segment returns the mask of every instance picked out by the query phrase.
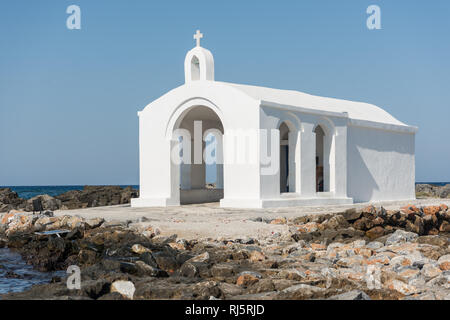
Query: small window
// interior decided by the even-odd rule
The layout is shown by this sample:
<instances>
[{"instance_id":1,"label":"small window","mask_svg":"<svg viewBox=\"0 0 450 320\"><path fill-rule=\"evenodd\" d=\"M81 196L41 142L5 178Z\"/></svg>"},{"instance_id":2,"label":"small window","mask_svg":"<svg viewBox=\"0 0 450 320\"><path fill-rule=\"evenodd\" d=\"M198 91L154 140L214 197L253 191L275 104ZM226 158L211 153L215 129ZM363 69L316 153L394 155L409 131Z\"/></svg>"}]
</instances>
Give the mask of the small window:
<instances>
[{"instance_id":1,"label":"small window","mask_svg":"<svg viewBox=\"0 0 450 320\"><path fill-rule=\"evenodd\" d=\"M193 56L193 57L191 61L191 79L194 80L199 80L200 78L200 68L199 59L196 57L198 56Z\"/></svg>"}]
</instances>

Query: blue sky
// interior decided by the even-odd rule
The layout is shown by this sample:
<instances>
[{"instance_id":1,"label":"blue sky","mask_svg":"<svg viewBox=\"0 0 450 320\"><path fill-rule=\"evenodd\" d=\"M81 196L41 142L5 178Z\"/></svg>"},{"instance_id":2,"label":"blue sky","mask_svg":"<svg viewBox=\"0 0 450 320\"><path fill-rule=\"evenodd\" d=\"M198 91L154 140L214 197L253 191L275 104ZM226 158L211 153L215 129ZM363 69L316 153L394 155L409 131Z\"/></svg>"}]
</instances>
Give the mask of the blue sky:
<instances>
[{"instance_id":1,"label":"blue sky","mask_svg":"<svg viewBox=\"0 0 450 320\"><path fill-rule=\"evenodd\" d=\"M184 81L183 63L186 52L195 45L192 36L197 28L205 34L201 45L214 52L216 80L304 91L313 94L372 103L381 106L401 121L420 127L416 139L416 177L418 181L450 181L450 40L450 2L445 0L425 1L334 0L286 1L169 1L43 0L39 1L4 0L0 4L0 185L131 184L138 184L138 120L136 112L153 100ZM81 6L82 30L67 30L66 25L66 8L73 4ZM366 8L372 4L380 5L382 29L369 31L366 26Z\"/></svg>"}]
</instances>

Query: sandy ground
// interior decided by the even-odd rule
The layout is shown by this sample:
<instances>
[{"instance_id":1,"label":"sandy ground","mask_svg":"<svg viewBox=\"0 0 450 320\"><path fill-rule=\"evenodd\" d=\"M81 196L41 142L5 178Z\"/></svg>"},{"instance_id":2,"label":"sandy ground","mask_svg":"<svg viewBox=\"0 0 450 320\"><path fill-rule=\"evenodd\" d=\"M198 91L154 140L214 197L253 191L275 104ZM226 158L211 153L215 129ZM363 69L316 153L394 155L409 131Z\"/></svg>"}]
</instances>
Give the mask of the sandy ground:
<instances>
[{"instance_id":1,"label":"sandy ground","mask_svg":"<svg viewBox=\"0 0 450 320\"><path fill-rule=\"evenodd\" d=\"M370 203L361 203L350 205L303 207L295 207L268 209L236 209L220 208L218 203L208 203L195 205L184 205L179 207L153 208L132 208L128 205L101 207L71 210L57 210L54 215L75 215L85 218L101 217L108 221L115 220L138 222L143 216L147 219L149 224L160 229L162 235L176 234L182 238L188 239L211 238L215 239L220 237L229 238L234 238L252 237L257 238L269 236L276 232L282 232L288 226L282 225L273 225L263 222L251 221L256 218L271 219L279 217L291 218L300 216L313 214L341 212L349 208L362 208ZM450 206L450 199L421 199L413 201L378 202L372 204L376 206L382 206L387 209L397 209L401 206L411 204L418 206L436 205L444 203Z\"/></svg>"}]
</instances>

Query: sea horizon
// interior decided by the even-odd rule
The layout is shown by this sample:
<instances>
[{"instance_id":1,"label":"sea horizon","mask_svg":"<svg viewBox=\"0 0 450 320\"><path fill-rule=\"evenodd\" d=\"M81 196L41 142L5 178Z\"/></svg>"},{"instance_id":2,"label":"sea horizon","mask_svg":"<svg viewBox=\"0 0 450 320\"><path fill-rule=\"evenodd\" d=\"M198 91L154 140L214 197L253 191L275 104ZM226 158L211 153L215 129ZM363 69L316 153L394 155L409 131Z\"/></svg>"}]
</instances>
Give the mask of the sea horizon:
<instances>
[{"instance_id":1,"label":"sea horizon","mask_svg":"<svg viewBox=\"0 0 450 320\"><path fill-rule=\"evenodd\" d=\"M53 197L57 196L66 192L74 190L82 190L86 186L119 186L123 188L130 186L135 189L139 190L139 184L116 184L118 185L110 184L86 184L84 185L33 185L25 186L0 186L0 188L9 188L13 191L17 193L19 197L25 199L29 199L34 197L38 195L47 194ZM427 184L439 186L444 186L450 183L450 182L417 182L414 184Z\"/></svg>"}]
</instances>

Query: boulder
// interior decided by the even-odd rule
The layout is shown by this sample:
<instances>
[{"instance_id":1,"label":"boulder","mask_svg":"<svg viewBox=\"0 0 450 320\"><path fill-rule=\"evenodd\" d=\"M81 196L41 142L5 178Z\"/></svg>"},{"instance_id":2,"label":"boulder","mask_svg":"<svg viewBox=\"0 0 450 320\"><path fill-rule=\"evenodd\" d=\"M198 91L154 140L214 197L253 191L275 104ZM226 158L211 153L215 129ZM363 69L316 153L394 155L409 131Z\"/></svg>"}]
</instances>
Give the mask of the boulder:
<instances>
[{"instance_id":1,"label":"boulder","mask_svg":"<svg viewBox=\"0 0 450 320\"><path fill-rule=\"evenodd\" d=\"M33 211L33 201L39 199L41 200L42 206L43 209L53 211L58 210L61 206L61 201L57 199L46 194L42 195L39 195L27 200L25 206L25 210L31 212Z\"/></svg>"},{"instance_id":2,"label":"boulder","mask_svg":"<svg viewBox=\"0 0 450 320\"><path fill-rule=\"evenodd\" d=\"M210 256L208 252L205 252L192 258L187 261L188 262L209 262Z\"/></svg>"},{"instance_id":3,"label":"boulder","mask_svg":"<svg viewBox=\"0 0 450 320\"><path fill-rule=\"evenodd\" d=\"M85 222L86 226L91 229L94 229L101 226L104 222L105 220L102 218L94 218L90 219L87 219Z\"/></svg>"},{"instance_id":4,"label":"boulder","mask_svg":"<svg viewBox=\"0 0 450 320\"><path fill-rule=\"evenodd\" d=\"M365 231L366 231L374 227L374 223L369 218L365 217L361 217L361 218L357 220L353 223L353 227L358 230Z\"/></svg>"},{"instance_id":5,"label":"boulder","mask_svg":"<svg viewBox=\"0 0 450 320\"><path fill-rule=\"evenodd\" d=\"M356 210L355 208L350 208L352 209L347 209L347 210L339 214L341 215L348 221L352 221L356 220L360 218L362 213L360 210Z\"/></svg>"},{"instance_id":6,"label":"boulder","mask_svg":"<svg viewBox=\"0 0 450 320\"><path fill-rule=\"evenodd\" d=\"M7 212L13 209L20 209L24 208L26 200L19 198L17 193L13 191L9 188L0 188L0 212Z\"/></svg>"},{"instance_id":7,"label":"boulder","mask_svg":"<svg viewBox=\"0 0 450 320\"><path fill-rule=\"evenodd\" d=\"M448 254L440 257L437 262L439 264L439 268L443 271L450 271L450 254Z\"/></svg>"},{"instance_id":8,"label":"boulder","mask_svg":"<svg viewBox=\"0 0 450 320\"><path fill-rule=\"evenodd\" d=\"M429 197L442 198L446 198L450 197L450 184L444 185L446 186L441 186L426 184L419 184L417 185L416 186L416 195L419 197Z\"/></svg>"},{"instance_id":9,"label":"boulder","mask_svg":"<svg viewBox=\"0 0 450 320\"><path fill-rule=\"evenodd\" d=\"M440 268L428 263L424 265L421 271L421 272L425 278L426 281L428 281L440 275L442 272Z\"/></svg>"},{"instance_id":10,"label":"boulder","mask_svg":"<svg viewBox=\"0 0 450 320\"><path fill-rule=\"evenodd\" d=\"M91 207L106 206L130 203L131 198L134 198L138 197L138 192L130 187L123 188L119 186L86 186L81 190L72 190L55 197L61 202L61 209L73 209Z\"/></svg>"},{"instance_id":11,"label":"boulder","mask_svg":"<svg viewBox=\"0 0 450 320\"><path fill-rule=\"evenodd\" d=\"M136 289L135 288L134 284L130 281L126 281L118 280L120 281L116 281L111 284L111 290L110 292L112 293L116 292L129 299L132 300Z\"/></svg>"},{"instance_id":12,"label":"boulder","mask_svg":"<svg viewBox=\"0 0 450 320\"><path fill-rule=\"evenodd\" d=\"M417 293L419 290L414 286L408 284L399 280L394 280L389 281L384 285L387 289L394 290L404 295L411 295Z\"/></svg>"},{"instance_id":13,"label":"boulder","mask_svg":"<svg viewBox=\"0 0 450 320\"><path fill-rule=\"evenodd\" d=\"M258 277L257 277L252 274L246 273L241 275L237 278L236 285L243 287L246 287L251 285L254 284L259 281Z\"/></svg>"},{"instance_id":14,"label":"boulder","mask_svg":"<svg viewBox=\"0 0 450 320\"><path fill-rule=\"evenodd\" d=\"M151 252L151 250L147 248L140 244L134 244L131 248L131 250L132 252L140 255L146 252Z\"/></svg>"},{"instance_id":15,"label":"boulder","mask_svg":"<svg viewBox=\"0 0 450 320\"><path fill-rule=\"evenodd\" d=\"M345 218L341 215L336 215L328 219L321 223L321 228L326 229L332 229L345 228L349 226L349 224Z\"/></svg>"},{"instance_id":16,"label":"boulder","mask_svg":"<svg viewBox=\"0 0 450 320\"><path fill-rule=\"evenodd\" d=\"M138 261L134 264L136 265L138 274L141 275L155 277L167 277L168 275L166 272L158 268L149 265L142 261Z\"/></svg>"},{"instance_id":17,"label":"boulder","mask_svg":"<svg viewBox=\"0 0 450 320\"><path fill-rule=\"evenodd\" d=\"M401 230L397 230L387 238L385 244L388 245L404 242L409 242L414 240L419 236L415 233Z\"/></svg>"},{"instance_id":18,"label":"boulder","mask_svg":"<svg viewBox=\"0 0 450 320\"><path fill-rule=\"evenodd\" d=\"M255 250L253 250L250 254L249 260L252 262L264 261L265 260L265 256L262 252Z\"/></svg>"},{"instance_id":19,"label":"boulder","mask_svg":"<svg viewBox=\"0 0 450 320\"><path fill-rule=\"evenodd\" d=\"M377 226L370 229L371 230L366 231L366 235L370 240L374 240L384 235L384 228L381 227L381 226Z\"/></svg>"},{"instance_id":20,"label":"boulder","mask_svg":"<svg viewBox=\"0 0 450 320\"><path fill-rule=\"evenodd\" d=\"M212 267L211 269L211 273L213 277L220 278L227 278L231 277L235 274L236 270L236 267L232 265L224 263L220 263L222 264L217 264Z\"/></svg>"},{"instance_id":21,"label":"boulder","mask_svg":"<svg viewBox=\"0 0 450 320\"><path fill-rule=\"evenodd\" d=\"M328 300L371 300L371 299L365 292L357 290L352 290L354 291L351 291L336 295L329 297Z\"/></svg>"}]
</instances>

